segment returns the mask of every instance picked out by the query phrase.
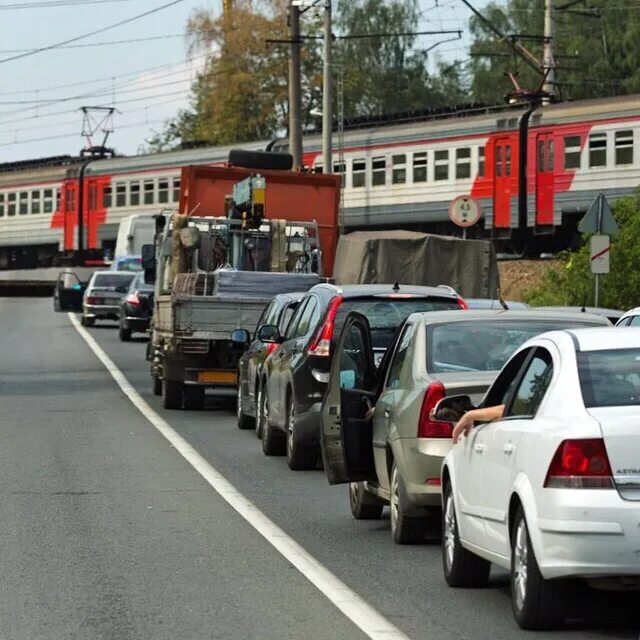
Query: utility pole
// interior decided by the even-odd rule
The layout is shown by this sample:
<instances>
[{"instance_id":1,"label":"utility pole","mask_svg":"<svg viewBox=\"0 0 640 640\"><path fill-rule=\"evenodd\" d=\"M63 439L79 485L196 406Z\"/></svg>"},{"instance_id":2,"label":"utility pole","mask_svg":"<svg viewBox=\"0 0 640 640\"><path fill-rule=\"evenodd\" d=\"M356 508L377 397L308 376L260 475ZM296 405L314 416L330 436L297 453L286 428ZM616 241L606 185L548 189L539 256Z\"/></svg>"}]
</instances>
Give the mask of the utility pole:
<instances>
[{"instance_id":1,"label":"utility pole","mask_svg":"<svg viewBox=\"0 0 640 640\"><path fill-rule=\"evenodd\" d=\"M300 25L300 8L292 3L289 7L289 18L291 49L291 55L289 61L289 150L293 158L294 169L302 168L302 127L301 112L302 108L301 89L301 48Z\"/></svg>"},{"instance_id":2,"label":"utility pole","mask_svg":"<svg viewBox=\"0 0 640 640\"><path fill-rule=\"evenodd\" d=\"M322 119L322 139L323 173L332 173L332 104L332 4L331 0L325 0L324 31L324 52L323 75L323 96Z\"/></svg>"},{"instance_id":3,"label":"utility pole","mask_svg":"<svg viewBox=\"0 0 640 640\"><path fill-rule=\"evenodd\" d=\"M543 56L543 68L545 80L543 86L543 90L553 98L556 94L556 65L554 51L555 47L556 29L554 0L545 0L544 33ZM549 104L550 99L546 98L543 104Z\"/></svg>"}]
</instances>

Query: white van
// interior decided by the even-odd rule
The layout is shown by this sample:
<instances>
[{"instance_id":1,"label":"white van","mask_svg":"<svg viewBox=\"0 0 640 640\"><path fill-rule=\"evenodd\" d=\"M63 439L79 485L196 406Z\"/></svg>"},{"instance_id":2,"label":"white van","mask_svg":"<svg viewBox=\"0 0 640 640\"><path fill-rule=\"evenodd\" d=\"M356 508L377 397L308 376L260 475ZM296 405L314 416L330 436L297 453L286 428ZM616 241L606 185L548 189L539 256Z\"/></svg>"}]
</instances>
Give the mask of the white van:
<instances>
[{"instance_id":1,"label":"white van","mask_svg":"<svg viewBox=\"0 0 640 640\"><path fill-rule=\"evenodd\" d=\"M119 226L115 250L115 259L126 256L140 256L143 244L152 244L155 231L155 220L151 215L147 214L130 215L121 221Z\"/></svg>"}]
</instances>

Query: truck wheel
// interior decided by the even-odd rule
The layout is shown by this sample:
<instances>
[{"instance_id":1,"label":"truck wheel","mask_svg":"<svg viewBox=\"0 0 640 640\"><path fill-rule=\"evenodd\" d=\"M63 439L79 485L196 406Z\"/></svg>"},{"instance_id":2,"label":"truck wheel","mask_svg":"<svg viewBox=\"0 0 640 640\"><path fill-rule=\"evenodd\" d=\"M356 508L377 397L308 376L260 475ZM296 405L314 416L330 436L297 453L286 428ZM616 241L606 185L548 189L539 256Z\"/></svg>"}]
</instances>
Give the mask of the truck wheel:
<instances>
[{"instance_id":1,"label":"truck wheel","mask_svg":"<svg viewBox=\"0 0 640 640\"><path fill-rule=\"evenodd\" d=\"M205 401L205 388L197 386L185 386L183 396L184 394L184 410L200 410L204 409Z\"/></svg>"},{"instance_id":2,"label":"truck wheel","mask_svg":"<svg viewBox=\"0 0 640 640\"><path fill-rule=\"evenodd\" d=\"M164 379L162 382L162 386L163 406L165 409L174 410L182 409L184 385L179 382Z\"/></svg>"},{"instance_id":3,"label":"truck wheel","mask_svg":"<svg viewBox=\"0 0 640 640\"><path fill-rule=\"evenodd\" d=\"M161 396L162 394L162 380L156 376L154 374L152 377L152 386L153 394L156 396Z\"/></svg>"},{"instance_id":4,"label":"truck wheel","mask_svg":"<svg viewBox=\"0 0 640 640\"><path fill-rule=\"evenodd\" d=\"M292 396L288 401L287 416L286 451L287 462L290 469L295 470L310 470L315 469L317 456L315 450L309 447L304 447L299 441L299 436L296 432L295 426L296 424L295 403Z\"/></svg>"},{"instance_id":5,"label":"truck wheel","mask_svg":"<svg viewBox=\"0 0 640 640\"><path fill-rule=\"evenodd\" d=\"M263 453L268 456L284 455L286 446L284 434L277 432L269 422L269 403L267 389L263 387L261 397L261 411L262 437L261 437Z\"/></svg>"},{"instance_id":6,"label":"truck wheel","mask_svg":"<svg viewBox=\"0 0 640 640\"><path fill-rule=\"evenodd\" d=\"M119 339L124 342L127 342L131 340L132 333L131 329L125 328L121 326L120 325L119 332Z\"/></svg>"},{"instance_id":7,"label":"truck wheel","mask_svg":"<svg viewBox=\"0 0 640 640\"><path fill-rule=\"evenodd\" d=\"M237 402L237 422L238 428L243 430L247 429L251 429L255 427L255 420L246 414L243 409L243 401L242 380L239 374L238 376L239 384L238 383Z\"/></svg>"}]
</instances>

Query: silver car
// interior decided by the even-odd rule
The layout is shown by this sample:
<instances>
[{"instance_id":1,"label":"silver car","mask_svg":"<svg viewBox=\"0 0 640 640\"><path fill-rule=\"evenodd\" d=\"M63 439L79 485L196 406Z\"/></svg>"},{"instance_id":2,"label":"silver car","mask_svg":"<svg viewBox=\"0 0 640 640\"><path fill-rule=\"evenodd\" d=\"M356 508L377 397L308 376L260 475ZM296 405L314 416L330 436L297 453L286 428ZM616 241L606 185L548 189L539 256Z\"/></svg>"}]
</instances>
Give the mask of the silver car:
<instances>
[{"instance_id":1,"label":"silver car","mask_svg":"<svg viewBox=\"0 0 640 640\"><path fill-rule=\"evenodd\" d=\"M93 274L83 295L82 308L82 317L81 322L83 326L93 326L97 320L119 320L121 301L127 293L132 280L136 276L136 272L101 271Z\"/></svg>"},{"instance_id":2,"label":"silver car","mask_svg":"<svg viewBox=\"0 0 640 640\"><path fill-rule=\"evenodd\" d=\"M529 338L549 330L591 326L610 326L608 320L602 316L579 313L532 311L483 311L413 313L401 326L378 368L374 364L371 330L367 318L354 312L348 316L337 344L321 415L321 444L324 466L330 484L348 483L351 512L356 519L379 519L385 505L389 505L392 537L400 544L421 542L429 531L437 531L439 527L441 492L440 472L443 459L450 450L454 416L447 422L433 420L432 409L445 396L464 394L479 401L506 361ZM462 413L470 407L460 407Z\"/></svg>"}]
</instances>

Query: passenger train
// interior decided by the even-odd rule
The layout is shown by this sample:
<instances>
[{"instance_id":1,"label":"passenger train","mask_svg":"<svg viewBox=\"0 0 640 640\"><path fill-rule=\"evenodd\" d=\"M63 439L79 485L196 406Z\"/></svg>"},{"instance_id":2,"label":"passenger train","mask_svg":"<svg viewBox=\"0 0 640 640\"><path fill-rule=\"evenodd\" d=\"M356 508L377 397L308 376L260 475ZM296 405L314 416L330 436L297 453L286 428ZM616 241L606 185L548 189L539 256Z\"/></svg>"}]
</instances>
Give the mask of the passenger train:
<instances>
[{"instance_id":1,"label":"passenger train","mask_svg":"<svg viewBox=\"0 0 640 640\"><path fill-rule=\"evenodd\" d=\"M334 138L333 172L343 174L343 219L346 230L398 228L453 234L458 232L448 219L448 206L457 195L472 195L481 205L482 219L471 232L473 237L493 238L508 247L518 225L519 124L525 105L493 107L481 107L427 114L409 121L392 120L382 124L363 123L346 129L340 143ZM179 196L181 167L196 164L221 164L227 160L231 147L211 147L89 161L82 171L83 158L69 156L0 165L0 269L49 266L60 251L71 252L78 247L77 221L81 197L84 224L83 247L112 251L119 222L128 215L176 209ZM528 238L536 250L564 248L577 241L577 223L600 191L612 200L631 193L640 183L640 94L615 98L559 103L537 108L531 119L528 135L527 168ZM320 135L304 137L304 165L311 170L322 172ZM287 141L261 142L243 146L249 150L284 149Z\"/></svg>"}]
</instances>

